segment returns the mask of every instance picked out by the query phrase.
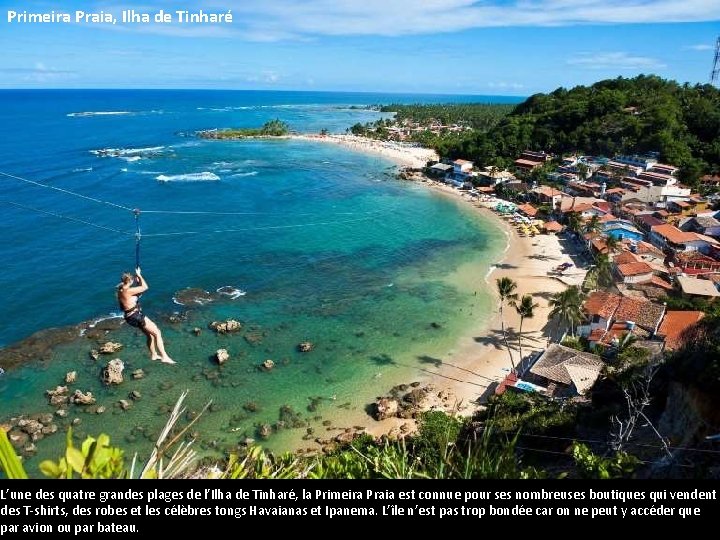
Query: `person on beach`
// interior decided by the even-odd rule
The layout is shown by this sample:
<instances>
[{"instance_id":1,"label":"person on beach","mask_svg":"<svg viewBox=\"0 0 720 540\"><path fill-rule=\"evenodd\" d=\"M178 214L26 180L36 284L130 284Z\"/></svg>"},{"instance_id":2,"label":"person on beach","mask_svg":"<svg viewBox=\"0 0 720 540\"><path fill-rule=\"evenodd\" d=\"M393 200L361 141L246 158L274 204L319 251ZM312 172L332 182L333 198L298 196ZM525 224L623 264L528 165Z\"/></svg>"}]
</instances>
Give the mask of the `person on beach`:
<instances>
[{"instance_id":1,"label":"person on beach","mask_svg":"<svg viewBox=\"0 0 720 540\"><path fill-rule=\"evenodd\" d=\"M140 329L147 337L147 346L151 355L151 360L157 360L167 364L175 364L176 362L170 358L165 349L161 332L157 325L143 313L139 304L139 296L148 290L149 286L141 274L141 270L138 266L135 271L135 276L127 272L122 274L121 281L117 287L117 297L119 305L124 314L124 318L128 325Z\"/></svg>"}]
</instances>

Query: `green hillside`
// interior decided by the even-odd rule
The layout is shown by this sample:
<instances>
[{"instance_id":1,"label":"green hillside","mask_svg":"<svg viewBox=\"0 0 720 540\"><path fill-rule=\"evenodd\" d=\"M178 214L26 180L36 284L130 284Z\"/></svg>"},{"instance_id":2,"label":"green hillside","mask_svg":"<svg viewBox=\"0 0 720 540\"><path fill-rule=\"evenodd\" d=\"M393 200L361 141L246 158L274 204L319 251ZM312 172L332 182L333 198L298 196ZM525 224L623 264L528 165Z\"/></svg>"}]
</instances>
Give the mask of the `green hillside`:
<instances>
[{"instance_id":1,"label":"green hillside","mask_svg":"<svg viewBox=\"0 0 720 540\"><path fill-rule=\"evenodd\" d=\"M708 85L683 85L654 76L640 76L632 79L620 78L601 81L590 86L578 86L571 89L560 88L548 94L534 94L486 133L473 132L459 138L450 138L436 141L437 148L444 156L472 158L481 165L503 165L526 149L545 150L555 153L580 152L611 156L618 153L658 151L662 161L681 166L685 180L691 181L702 173L720 170L720 90Z\"/></svg>"}]
</instances>

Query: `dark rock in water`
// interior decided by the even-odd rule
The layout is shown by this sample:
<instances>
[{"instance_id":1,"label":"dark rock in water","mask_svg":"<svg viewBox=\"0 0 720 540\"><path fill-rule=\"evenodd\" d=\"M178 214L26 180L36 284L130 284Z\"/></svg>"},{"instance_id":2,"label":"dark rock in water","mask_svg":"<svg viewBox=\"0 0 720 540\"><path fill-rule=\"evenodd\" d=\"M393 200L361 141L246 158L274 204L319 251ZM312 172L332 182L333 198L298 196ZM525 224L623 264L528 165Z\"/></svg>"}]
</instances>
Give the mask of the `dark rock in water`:
<instances>
[{"instance_id":1,"label":"dark rock in water","mask_svg":"<svg viewBox=\"0 0 720 540\"><path fill-rule=\"evenodd\" d=\"M77 417L72 420L71 424L74 426L80 425L82 422L83 421L79 418Z\"/></svg>"},{"instance_id":2,"label":"dark rock in water","mask_svg":"<svg viewBox=\"0 0 720 540\"><path fill-rule=\"evenodd\" d=\"M270 424L265 423L259 426L258 425L257 433L260 438L264 440L268 439L272 433L272 428Z\"/></svg>"},{"instance_id":3,"label":"dark rock in water","mask_svg":"<svg viewBox=\"0 0 720 540\"><path fill-rule=\"evenodd\" d=\"M128 401L124 399L120 400L119 400L118 404L121 409L123 410L127 410L131 408L132 406L131 402Z\"/></svg>"},{"instance_id":4,"label":"dark rock in water","mask_svg":"<svg viewBox=\"0 0 720 540\"><path fill-rule=\"evenodd\" d=\"M323 426L329 426L333 423L329 420L324 420L322 423Z\"/></svg>"},{"instance_id":5,"label":"dark rock in water","mask_svg":"<svg viewBox=\"0 0 720 540\"><path fill-rule=\"evenodd\" d=\"M175 293L173 297L175 302L184 306L193 305L205 305L214 301L217 299L217 295L214 294L199 288L187 288Z\"/></svg>"},{"instance_id":6,"label":"dark rock in water","mask_svg":"<svg viewBox=\"0 0 720 540\"><path fill-rule=\"evenodd\" d=\"M70 402L79 405L91 405L95 403L95 399L92 393L88 391L89 392L84 393L78 389L70 398Z\"/></svg>"},{"instance_id":7,"label":"dark rock in water","mask_svg":"<svg viewBox=\"0 0 720 540\"><path fill-rule=\"evenodd\" d=\"M159 390L166 391L172 389L174 385L173 383L166 381L162 381L158 386Z\"/></svg>"},{"instance_id":8,"label":"dark rock in water","mask_svg":"<svg viewBox=\"0 0 720 540\"><path fill-rule=\"evenodd\" d=\"M194 327L192 331L192 333L196 336L200 336L202 332L201 328L197 327Z\"/></svg>"},{"instance_id":9,"label":"dark rock in water","mask_svg":"<svg viewBox=\"0 0 720 540\"><path fill-rule=\"evenodd\" d=\"M430 325L433 329L438 329L442 328L442 325L440 323L436 322L432 322Z\"/></svg>"},{"instance_id":10,"label":"dark rock in water","mask_svg":"<svg viewBox=\"0 0 720 540\"><path fill-rule=\"evenodd\" d=\"M145 372L141 368L134 370L131 375L134 380L139 380L144 378L145 376Z\"/></svg>"},{"instance_id":11,"label":"dark rock in water","mask_svg":"<svg viewBox=\"0 0 720 540\"><path fill-rule=\"evenodd\" d=\"M250 446L254 444L255 442L255 440L249 437L246 437L242 442L243 445L246 446Z\"/></svg>"},{"instance_id":12,"label":"dark rock in water","mask_svg":"<svg viewBox=\"0 0 720 540\"><path fill-rule=\"evenodd\" d=\"M397 415L399 408L398 401L390 398L379 398L374 405L373 415L376 420L380 421Z\"/></svg>"},{"instance_id":13,"label":"dark rock in water","mask_svg":"<svg viewBox=\"0 0 720 540\"><path fill-rule=\"evenodd\" d=\"M255 413L253 412L258 412L260 409L259 405L255 402L251 401L252 402L248 402L243 405L243 409L248 412Z\"/></svg>"},{"instance_id":14,"label":"dark rock in water","mask_svg":"<svg viewBox=\"0 0 720 540\"><path fill-rule=\"evenodd\" d=\"M322 400L324 398L318 396L309 398L310 399L310 403L308 404L307 409L310 412L314 412L316 411L318 406Z\"/></svg>"},{"instance_id":15,"label":"dark rock in water","mask_svg":"<svg viewBox=\"0 0 720 540\"><path fill-rule=\"evenodd\" d=\"M40 432L44 435L50 435L56 433L58 429L57 425L53 424L49 424L51 425L44 426Z\"/></svg>"},{"instance_id":16,"label":"dark rock in water","mask_svg":"<svg viewBox=\"0 0 720 540\"><path fill-rule=\"evenodd\" d=\"M96 349L91 349L91 351L89 353L90 358L95 361L97 361L99 358L99 351Z\"/></svg>"},{"instance_id":17,"label":"dark rock in water","mask_svg":"<svg viewBox=\"0 0 720 540\"><path fill-rule=\"evenodd\" d=\"M223 349L218 349L215 354L215 358L218 364L222 365L228 360L230 356L227 350L228 349L221 348Z\"/></svg>"},{"instance_id":18,"label":"dark rock in water","mask_svg":"<svg viewBox=\"0 0 720 540\"><path fill-rule=\"evenodd\" d=\"M108 385L118 385L122 383L124 379L123 380L124 363L118 357L108 362L102 373L102 379L104 384Z\"/></svg>"},{"instance_id":19,"label":"dark rock in water","mask_svg":"<svg viewBox=\"0 0 720 540\"><path fill-rule=\"evenodd\" d=\"M269 359L266 359L262 364L262 369L266 371L270 371L274 368L275 364L273 360Z\"/></svg>"},{"instance_id":20,"label":"dark rock in water","mask_svg":"<svg viewBox=\"0 0 720 540\"><path fill-rule=\"evenodd\" d=\"M312 343L308 341L305 341L300 343L297 347L299 352L305 353L308 352L312 351L314 347L313 343Z\"/></svg>"},{"instance_id":21,"label":"dark rock in water","mask_svg":"<svg viewBox=\"0 0 720 540\"><path fill-rule=\"evenodd\" d=\"M416 388L420 386L422 384L419 382L414 382L410 383L410 385L411 387Z\"/></svg>"},{"instance_id":22,"label":"dark rock in water","mask_svg":"<svg viewBox=\"0 0 720 540\"><path fill-rule=\"evenodd\" d=\"M58 409L55 413L58 417L63 418L67 416L68 414L68 410L66 409Z\"/></svg>"},{"instance_id":23,"label":"dark rock in water","mask_svg":"<svg viewBox=\"0 0 720 540\"><path fill-rule=\"evenodd\" d=\"M106 342L100 347L99 352L101 354L113 354L119 351L124 346L120 343L110 342Z\"/></svg>"},{"instance_id":24,"label":"dark rock in water","mask_svg":"<svg viewBox=\"0 0 720 540\"><path fill-rule=\"evenodd\" d=\"M16 343L0 349L0 364L7 371L28 362L40 360L46 362L52 359L53 351L60 345L76 341L83 324L68 327L42 330L33 334L27 338Z\"/></svg>"},{"instance_id":25,"label":"dark rock in water","mask_svg":"<svg viewBox=\"0 0 720 540\"><path fill-rule=\"evenodd\" d=\"M106 410L106 407L102 406L98 406L95 412L99 415L99 414L103 414Z\"/></svg>"},{"instance_id":26,"label":"dark rock in water","mask_svg":"<svg viewBox=\"0 0 720 540\"><path fill-rule=\"evenodd\" d=\"M252 346L257 346L261 344L265 336L262 332L258 331L251 331L244 334L244 338L247 343Z\"/></svg>"},{"instance_id":27,"label":"dark rock in water","mask_svg":"<svg viewBox=\"0 0 720 540\"><path fill-rule=\"evenodd\" d=\"M242 324L234 319L229 319L223 322L214 321L209 324L209 328L213 330L219 334L225 334L237 332L242 329Z\"/></svg>"},{"instance_id":28,"label":"dark rock in water","mask_svg":"<svg viewBox=\"0 0 720 540\"><path fill-rule=\"evenodd\" d=\"M13 430L8 433L8 437L12 445L17 448L20 448L26 445L29 441L29 436L28 434L18 430Z\"/></svg>"},{"instance_id":29,"label":"dark rock in water","mask_svg":"<svg viewBox=\"0 0 720 540\"><path fill-rule=\"evenodd\" d=\"M141 397L142 397L140 392L136 390L134 390L129 393L129 398L135 401L137 401L141 399Z\"/></svg>"}]
</instances>

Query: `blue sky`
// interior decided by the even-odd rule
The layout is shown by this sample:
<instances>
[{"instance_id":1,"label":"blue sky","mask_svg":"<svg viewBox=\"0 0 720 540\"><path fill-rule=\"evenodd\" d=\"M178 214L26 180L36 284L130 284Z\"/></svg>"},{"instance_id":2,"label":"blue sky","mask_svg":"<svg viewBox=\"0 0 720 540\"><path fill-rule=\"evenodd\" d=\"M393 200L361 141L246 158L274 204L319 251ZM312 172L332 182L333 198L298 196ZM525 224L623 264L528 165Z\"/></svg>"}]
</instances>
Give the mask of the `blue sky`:
<instances>
[{"instance_id":1,"label":"blue sky","mask_svg":"<svg viewBox=\"0 0 720 540\"><path fill-rule=\"evenodd\" d=\"M650 73L689 83L708 82L715 40L720 34L720 0L191 0L66 1L0 0L0 88L198 88L361 91L523 95L593 82L604 78ZM68 12L79 10L117 14L126 8L150 14L186 9L220 13L232 10L233 24L54 24L8 23L8 10L33 13Z\"/></svg>"}]
</instances>

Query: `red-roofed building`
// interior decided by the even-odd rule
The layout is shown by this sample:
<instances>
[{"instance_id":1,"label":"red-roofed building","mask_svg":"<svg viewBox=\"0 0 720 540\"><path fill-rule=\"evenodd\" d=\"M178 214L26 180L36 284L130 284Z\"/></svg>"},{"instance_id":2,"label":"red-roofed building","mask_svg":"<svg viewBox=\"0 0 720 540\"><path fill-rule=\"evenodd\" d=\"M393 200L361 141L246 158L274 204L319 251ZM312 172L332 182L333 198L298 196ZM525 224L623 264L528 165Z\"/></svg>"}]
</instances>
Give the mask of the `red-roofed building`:
<instances>
[{"instance_id":1,"label":"red-roofed building","mask_svg":"<svg viewBox=\"0 0 720 540\"><path fill-rule=\"evenodd\" d=\"M673 261L678 268L684 273L690 275L703 275L707 274L720 273L720 261L696 251L682 252L675 254Z\"/></svg>"},{"instance_id":2,"label":"red-roofed building","mask_svg":"<svg viewBox=\"0 0 720 540\"><path fill-rule=\"evenodd\" d=\"M528 203L524 203L526 204L519 205L517 209L524 214L530 217L534 217L538 214L538 209L537 209L530 204Z\"/></svg>"},{"instance_id":3,"label":"red-roofed building","mask_svg":"<svg viewBox=\"0 0 720 540\"><path fill-rule=\"evenodd\" d=\"M643 299L628 297L623 297L620 302L613 318L615 322L631 322L646 331L651 335L655 334L665 312L665 306L656 304Z\"/></svg>"},{"instance_id":4,"label":"red-roofed building","mask_svg":"<svg viewBox=\"0 0 720 540\"><path fill-rule=\"evenodd\" d=\"M578 332L582 335L587 335L597 329L602 329L603 332L607 330L614 314L618 307L622 298L618 295L604 291L596 291L588 296L583 306L583 310L588 319L587 324L578 328Z\"/></svg>"},{"instance_id":5,"label":"red-roofed building","mask_svg":"<svg viewBox=\"0 0 720 540\"><path fill-rule=\"evenodd\" d=\"M649 235L652 243L660 249L676 252L689 251L695 251L708 252L715 246L720 246L720 243L716 239L692 232L685 232L670 224L653 226Z\"/></svg>"},{"instance_id":6,"label":"red-roofed building","mask_svg":"<svg viewBox=\"0 0 720 540\"><path fill-rule=\"evenodd\" d=\"M548 221L550 222L546 222L543 226L543 229L548 233L557 233L561 231L562 231L563 227L561 224L556 221Z\"/></svg>"},{"instance_id":7,"label":"red-roofed building","mask_svg":"<svg viewBox=\"0 0 720 540\"><path fill-rule=\"evenodd\" d=\"M629 251L624 251L613 258L613 262L617 265L635 263L639 262L639 260L634 254Z\"/></svg>"},{"instance_id":8,"label":"red-roofed building","mask_svg":"<svg viewBox=\"0 0 720 540\"><path fill-rule=\"evenodd\" d=\"M646 263L641 261L615 265L615 271L623 283L628 284L639 283L649 281L653 275L653 269Z\"/></svg>"},{"instance_id":9,"label":"red-roofed building","mask_svg":"<svg viewBox=\"0 0 720 540\"><path fill-rule=\"evenodd\" d=\"M704 317L704 313L699 311L668 311L665 315L657 333L658 337L662 338L665 342L665 348L671 350L676 350L680 348L684 345L686 332L700 321Z\"/></svg>"}]
</instances>

